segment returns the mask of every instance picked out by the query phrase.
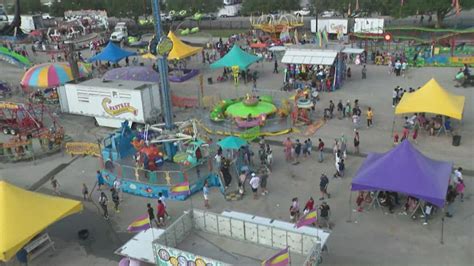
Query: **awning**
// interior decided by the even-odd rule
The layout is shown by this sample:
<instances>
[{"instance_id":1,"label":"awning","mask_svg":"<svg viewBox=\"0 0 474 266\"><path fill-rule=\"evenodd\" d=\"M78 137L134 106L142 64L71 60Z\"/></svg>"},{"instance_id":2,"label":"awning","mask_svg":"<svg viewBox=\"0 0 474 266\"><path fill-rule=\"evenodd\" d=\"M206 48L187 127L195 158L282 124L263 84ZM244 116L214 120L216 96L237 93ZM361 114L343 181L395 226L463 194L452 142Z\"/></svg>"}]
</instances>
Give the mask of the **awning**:
<instances>
[{"instance_id":1,"label":"awning","mask_svg":"<svg viewBox=\"0 0 474 266\"><path fill-rule=\"evenodd\" d=\"M166 231L162 229L151 228L146 230L142 231L137 234L131 239L121 247L114 252L121 256L138 260L144 262L148 263L155 264L155 260L152 245L154 238L156 239Z\"/></svg>"},{"instance_id":2,"label":"awning","mask_svg":"<svg viewBox=\"0 0 474 266\"><path fill-rule=\"evenodd\" d=\"M346 48L341 52L348 54L360 54L365 51L363 50L365 49L355 48Z\"/></svg>"},{"instance_id":3,"label":"awning","mask_svg":"<svg viewBox=\"0 0 474 266\"><path fill-rule=\"evenodd\" d=\"M297 64L320 65L332 65L334 62L338 52L334 50L308 49L301 49L287 48L287 49L282 59L282 63Z\"/></svg>"}]
</instances>

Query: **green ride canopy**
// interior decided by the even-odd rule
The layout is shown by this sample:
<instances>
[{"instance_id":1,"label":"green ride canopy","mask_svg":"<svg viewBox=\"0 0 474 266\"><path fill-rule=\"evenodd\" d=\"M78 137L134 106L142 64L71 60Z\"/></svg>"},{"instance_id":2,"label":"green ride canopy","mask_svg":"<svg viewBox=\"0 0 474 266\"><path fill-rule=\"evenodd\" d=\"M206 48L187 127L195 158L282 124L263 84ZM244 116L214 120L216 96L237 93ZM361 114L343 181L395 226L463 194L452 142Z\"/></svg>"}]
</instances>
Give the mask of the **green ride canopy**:
<instances>
[{"instance_id":1,"label":"green ride canopy","mask_svg":"<svg viewBox=\"0 0 474 266\"><path fill-rule=\"evenodd\" d=\"M249 114L253 117L260 116L258 115L264 114L268 115L277 111L277 108L273 104L266 102L260 101L257 105L253 106L248 106L243 103L244 102L239 102L231 105L225 110L226 115L234 117L247 118Z\"/></svg>"},{"instance_id":2,"label":"green ride canopy","mask_svg":"<svg viewBox=\"0 0 474 266\"><path fill-rule=\"evenodd\" d=\"M240 70L245 70L252 64L260 60L262 58L257 56L247 53L241 49L238 45L234 45L230 51L223 57L212 64L211 63L211 68L215 69L218 68L226 67L239 66Z\"/></svg>"}]
</instances>

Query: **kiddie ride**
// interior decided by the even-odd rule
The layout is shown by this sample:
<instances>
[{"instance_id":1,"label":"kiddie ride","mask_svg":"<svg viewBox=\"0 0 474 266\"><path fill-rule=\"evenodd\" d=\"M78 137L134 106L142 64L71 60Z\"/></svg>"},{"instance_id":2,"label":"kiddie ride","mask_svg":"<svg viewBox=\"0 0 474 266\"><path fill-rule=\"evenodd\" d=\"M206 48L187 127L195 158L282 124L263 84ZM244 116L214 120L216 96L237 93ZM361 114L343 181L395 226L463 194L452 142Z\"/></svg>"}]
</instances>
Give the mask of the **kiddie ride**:
<instances>
[{"instance_id":1,"label":"kiddie ride","mask_svg":"<svg viewBox=\"0 0 474 266\"><path fill-rule=\"evenodd\" d=\"M238 128L245 129L259 126L260 127L266 126L265 125L267 118L277 115L276 116L284 119L290 112L290 107L287 100L283 100L280 108L277 108L273 102L273 97L264 95L260 96L247 94L245 97L236 99L226 99L217 104L210 113L210 120L216 122L222 122L228 120L236 124Z\"/></svg>"},{"instance_id":2,"label":"kiddie ride","mask_svg":"<svg viewBox=\"0 0 474 266\"><path fill-rule=\"evenodd\" d=\"M212 172L212 166L209 155L209 144L199 139L195 120L182 122L176 122L172 130L165 129L164 124L148 125L140 129L132 130L127 121L122 124L122 128L103 140L102 159L102 175L111 186L116 178L121 178L122 190L128 193L145 197L157 198L159 194L178 200L185 200L190 194L179 195L172 193L173 187L184 182L189 182L190 193L194 193L201 190L206 179L210 186L220 186L220 181L217 175Z\"/></svg>"},{"instance_id":3,"label":"kiddie ride","mask_svg":"<svg viewBox=\"0 0 474 266\"><path fill-rule=\"evenodd\" d=\"M8 102L0 102L0 128L4 134L15 135L11 139L1 144L0 152L2 156L0 158L12 162L40 157L41 155L50 154L60 150L64 139L64 131L55 118L44 105L21 104ZM48 124L52 124L49 128L45 126L46 118L49 118ZM41 152L37 150L35 143L37 139Z\"/></svg>"}]
</instances>

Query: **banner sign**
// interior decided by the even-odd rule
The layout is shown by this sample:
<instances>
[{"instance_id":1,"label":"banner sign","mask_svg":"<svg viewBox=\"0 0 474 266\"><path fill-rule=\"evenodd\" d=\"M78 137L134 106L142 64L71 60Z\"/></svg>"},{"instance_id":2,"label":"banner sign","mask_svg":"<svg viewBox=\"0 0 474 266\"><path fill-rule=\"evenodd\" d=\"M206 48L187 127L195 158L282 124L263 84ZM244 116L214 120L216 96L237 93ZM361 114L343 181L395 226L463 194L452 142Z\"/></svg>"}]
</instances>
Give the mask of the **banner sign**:
<instances>
[{"instance_id":1,"label":"banner sign","mask_svg":"<svg viewBox=\"0 0 474 266\"><path fill-rule=\"evenodd\" d=\"M112 105L112 100L109 98L104 98L102 101L102 106L106 113L113 116L117 116L126 113L131 113L136 116L138 114L138 110L134 107L129 104L131 103L123 103Z\"/></svg>"}]
</instances>

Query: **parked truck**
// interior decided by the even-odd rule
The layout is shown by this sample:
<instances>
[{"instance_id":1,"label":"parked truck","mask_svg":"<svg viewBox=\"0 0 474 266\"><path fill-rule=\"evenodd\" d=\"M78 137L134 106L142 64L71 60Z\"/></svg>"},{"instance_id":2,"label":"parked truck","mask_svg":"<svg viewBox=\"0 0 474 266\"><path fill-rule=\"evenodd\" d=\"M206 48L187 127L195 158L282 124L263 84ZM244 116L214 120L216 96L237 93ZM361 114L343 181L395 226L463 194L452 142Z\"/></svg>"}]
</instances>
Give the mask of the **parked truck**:
<instances>
[{"instance_id":1,"label":"parked truck","mask_svg":"<svg viewBox=\"0 0 474 266\"><path fill-rule=\"evenodd\" d=\"M107 81L100 79L92 79L77 84L71 83L66 84L58 89L61 112L93 117L95 118L97 125L107 127L116 128L120 128L123 121L128 120L132 125L154 123L158 122L161 112L161 105L159 87L157 83L150 83L146 82L117 80Z\"/></svg>"},{"instance_id":2,"label":"parked truck","mask_svg":"<svg viewBox=\"0 0 474 266\"><path fill-rule=\"evenodd\" d=\"M110 40L114 42L120 42L127 39L128 37L128 30L127 26L125 22L118 22L115 26L113 31L110 37Z\"/></svg>"}]
</instances>

